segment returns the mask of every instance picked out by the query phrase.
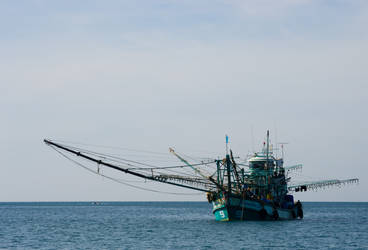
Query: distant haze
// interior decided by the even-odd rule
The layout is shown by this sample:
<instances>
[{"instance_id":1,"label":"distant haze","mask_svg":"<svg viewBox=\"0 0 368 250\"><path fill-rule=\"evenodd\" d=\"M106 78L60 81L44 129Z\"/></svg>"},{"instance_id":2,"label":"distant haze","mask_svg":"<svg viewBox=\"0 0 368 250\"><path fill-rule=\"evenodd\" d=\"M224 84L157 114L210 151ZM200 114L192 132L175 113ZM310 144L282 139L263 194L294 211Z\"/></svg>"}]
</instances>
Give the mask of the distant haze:
<instances>
[{"instance_id":1,"label":"distant haze","mask_svg":"<svg viewBox=\"0 0 368 250\"><path fill-rule=\"evenodd\" d=\"M74 201L97 200L121 201L166 200L205 200L205 195L181 196L152 193L117 184L76 167L43 144L43 139L47 138L164 152L170 157L167 147L174 146L182 152L216 152L223 157L225 134L229 134L231 147L236 154L244 158L252 149L252 129L255 149L261 148L267 129L271 130L271 139L290 143L285 146L286 165L303 164L303 179L360 178L360 185L296 194L297 199L309 201L367 201L368 186L367 139L368 115L368 1L247 1L48 1L30 0L26 1L0 1L0 108L2 116L0 127L1 150L0 201ZM160 190L180 190L163 184L147 185Z\"/></svg>"}]
</instances>

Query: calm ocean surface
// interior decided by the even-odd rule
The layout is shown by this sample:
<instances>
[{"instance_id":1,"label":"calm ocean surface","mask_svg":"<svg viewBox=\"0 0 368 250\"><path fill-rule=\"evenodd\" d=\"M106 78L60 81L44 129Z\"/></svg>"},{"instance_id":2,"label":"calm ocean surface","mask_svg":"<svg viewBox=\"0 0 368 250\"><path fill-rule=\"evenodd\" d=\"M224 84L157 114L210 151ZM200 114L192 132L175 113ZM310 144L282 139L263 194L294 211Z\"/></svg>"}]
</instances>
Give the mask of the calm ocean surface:
<instances>
[{"instance_id":1,"label":"calm ocean surface","mask_svg":"<svg viewBox=\"0 0 368 250\"><path fill-rule=\"evenodd\" d=\"M32 248L53 249L84 249L88 248L101 249L244 249L270 248L323 249L329 248L340 249L368 249L368 203L304 203L304 220L267 222L254 221L250 222L216 222L211 212L211 205L205 202L103 202L99 205L94 205L89 202L58 203L0 203L0 248L11 248L28 249Z\"/></svg>"}]
</instances>

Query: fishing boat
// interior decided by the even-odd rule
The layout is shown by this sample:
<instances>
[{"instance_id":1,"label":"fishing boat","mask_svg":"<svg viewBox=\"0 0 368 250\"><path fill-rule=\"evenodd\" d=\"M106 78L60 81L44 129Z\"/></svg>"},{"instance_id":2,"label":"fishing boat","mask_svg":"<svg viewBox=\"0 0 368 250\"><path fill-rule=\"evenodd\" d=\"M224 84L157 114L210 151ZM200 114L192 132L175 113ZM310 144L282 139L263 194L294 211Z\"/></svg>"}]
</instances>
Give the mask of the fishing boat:
<instances>
[{"instance_id":1,"label":"fishing boat","mask_svg":"<svg viewBox=\"0 0 368 250\"><path fill-rule=\"evenodd\" d=\"M118 156L93 151L47 139L43 141L63 156L78 165L92 172L106 177L116 182L146 190L155 191L147 188L132 185L117 178L101 173L101 167L111 169L143 179L147 181L157 182L206 193L208 202L212 203L214 216L216 221L253 220L290 220L303 218L303 207L300 201L295 201L293 193L298 192L303 192L331 186L338 186L360 182L357 178L340 180L334 179L290 184L291 178L288 174L302 168L301 164L290 166L284 166L284 152L280 158L273 153L273 148L270 144L269 130L261 150L252 154L241 162L236 161L232 151L228 146L228 136L226 136L226 153L224 158L210 159L196 163L191 163L172 148L168 150L183 163L183 165L165 166L158 166ZM85 162L93 164L88 167ZM84 160L82 164L80 159Z\"/></svg>"}]
</instances>

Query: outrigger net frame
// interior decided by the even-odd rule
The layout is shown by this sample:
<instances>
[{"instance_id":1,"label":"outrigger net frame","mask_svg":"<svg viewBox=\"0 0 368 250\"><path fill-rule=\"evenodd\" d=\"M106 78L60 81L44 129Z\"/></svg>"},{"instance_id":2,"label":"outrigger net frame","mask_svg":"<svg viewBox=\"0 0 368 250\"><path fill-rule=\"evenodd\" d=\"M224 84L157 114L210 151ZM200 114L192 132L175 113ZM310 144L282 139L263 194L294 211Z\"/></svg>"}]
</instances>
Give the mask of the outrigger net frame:
<instances>
[{"instance_id":1,"label":"outrigger net frame","mask_svg":"<svg viewBox=\"0 0 368 250\"><path fill-rule=\"evenodd\" d=\"M302 191L303 187L306 187L306 189L316 191L317 189L326 188L332 187L335 186L341 187L342 185L353 184L357 184L359 183L359 179L355 178L351 179L339 180L337 179L327 180L311 182L300 183L296 185L292 185L288 187L288 191L291 192L297 192Z\"/></svg>"},{"instance_id":2,"label":"outrigger net frame","mask_svg":"<svg viewBox=\"0 0 368 250\"><path fill-rule=\"evenodd\" d=\"M189 188L198 191L207 192L216 189L216 185L207 179L201 176L188 165L180 165L158 166L120 157L120 156L102 153L70 145L58 143L51 140L45 140L45 143L66 158L75 164L88 170L96 174L101 175L122 184L126 184L127 180L120 179L105 175L101 173L103 167L109 167L114 166L115 169L129 174L133 174L148 181L154 181ZM216 171L213 165L216 161L206 159L208 160L190 165L194 167L205 166L208 173ZM90 163L92 160L92 165L83 163L80 158L81 156ZM151 191L160 192L156 190L148 190ZM170 192L161 192L165 194ZM166 157L170 157L168 153ZM127 186L135 186L130 184ZM94 163L93 162L97 163L97 167ZM176 194L183 194L181 193L173 193Z\"/></svg>"}]
</instances>

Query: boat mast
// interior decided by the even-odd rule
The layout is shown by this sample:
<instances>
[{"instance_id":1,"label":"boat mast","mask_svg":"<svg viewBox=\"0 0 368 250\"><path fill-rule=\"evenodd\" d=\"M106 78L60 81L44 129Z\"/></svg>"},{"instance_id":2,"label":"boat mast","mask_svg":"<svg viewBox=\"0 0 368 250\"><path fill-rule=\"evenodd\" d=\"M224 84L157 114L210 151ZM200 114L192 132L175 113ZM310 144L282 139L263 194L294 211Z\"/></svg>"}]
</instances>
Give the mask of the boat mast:
<instances>
[{"instance_id":1,"label":"boat mast","mask_svg":"<svg viewBox=\"0 0 368 250\"><path fill-rule=\"evenodd\" d=\"M237 170L237 165L234 159L233 154L231 148L230 150L230 157L232 165L232 168L234 172L235 177L237 184L239 190L241 190L241 182L239 174Z\"/></svg>"},{"instance_id":2,"label":"boat mast","mask_svg":"<svg viewBox=\"0 0 368 250\"><path fill-rule=\"evenodd\" d=\"M268 160L269 162L269 130L267 130L267 146L266 151L267 165L267 169L269 165L269 164Z\"/></svg>"},{"instance_id":3,"label":"boat mast","mask_svg":"<svg viewBox=\"0 0 368 250\"><path fill-rule=\"evenodd\" d=\"M226 154L226 165L227 169L228 185L228 194L230 197L232 187L231 182L231 166L230 166L231 164L229 154Z\"/></svg>"},{"instance_id":4,"label":"boat mast","mask_svg":"<svg viewBox=\"0 0 368 250\"><path fill-rule=\"evenodd\" d=\"M226 134L226 165L227 169L228 185L228 194L230 197L232 185L231 184L231 165L230 167L231 163L230 158L228 151L228 137Z\"/></svg>"},{"instance_id":5,"label":"boat mast","mask_svg":"<svg viewBox=\"0 0 368 250\"><path fill-rule=\"evenodd\" d=\"M267 143L266 148L267 146L266 151L266 161L267 159L266 166L266 174L265 179L267 194L269 191L269 177L268 179L269 175L269 167L270 169L269 160L269 130L267 130ZM266 193L265 195L267 195Z\"/></svg>"}]
</instances>

